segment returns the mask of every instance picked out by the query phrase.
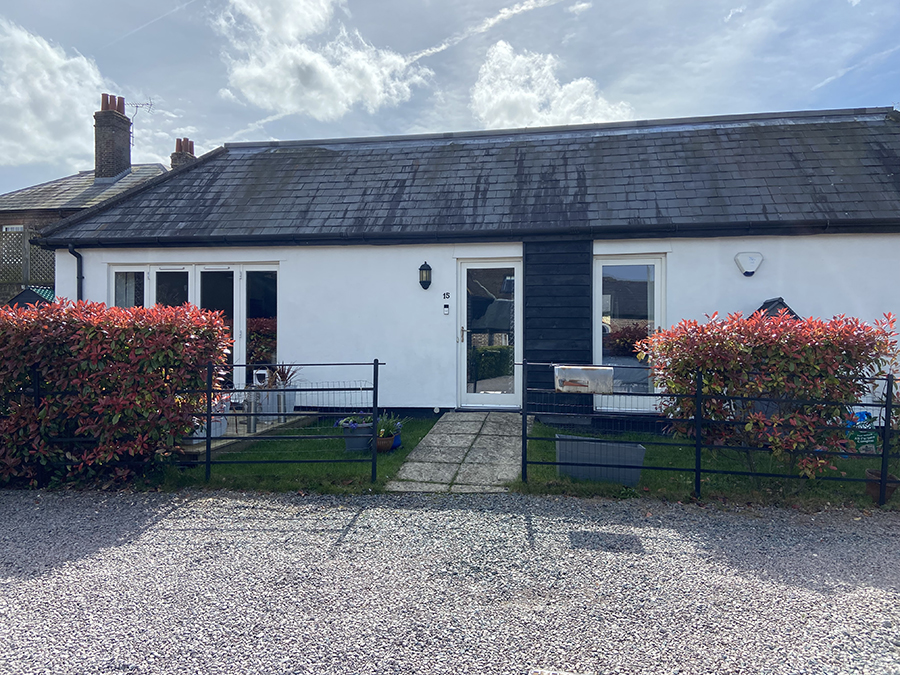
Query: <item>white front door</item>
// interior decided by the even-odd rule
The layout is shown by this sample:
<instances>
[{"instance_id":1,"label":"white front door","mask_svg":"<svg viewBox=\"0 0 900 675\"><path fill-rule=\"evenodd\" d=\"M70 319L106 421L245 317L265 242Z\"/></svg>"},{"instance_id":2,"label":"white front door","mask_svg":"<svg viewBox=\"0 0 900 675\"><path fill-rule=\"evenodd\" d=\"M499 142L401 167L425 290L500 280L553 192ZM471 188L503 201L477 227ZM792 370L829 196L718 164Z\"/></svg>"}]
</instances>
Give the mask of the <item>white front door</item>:
<instances>
[{"instance_id":1,"label":"white front door","mask_svg":"<svg viewBox=\"0 0 900 675\"><path fill-rule=\"evenodd\" d=\"M522 360L521 334L522 316L522 284L521 261L517 259L503 260L460 261L459 280L459 297L466 299L460 303L459 357L460 407L503 407L518 408L521 404L521 367L515 365Z\"/></svg>"}]
</instances>

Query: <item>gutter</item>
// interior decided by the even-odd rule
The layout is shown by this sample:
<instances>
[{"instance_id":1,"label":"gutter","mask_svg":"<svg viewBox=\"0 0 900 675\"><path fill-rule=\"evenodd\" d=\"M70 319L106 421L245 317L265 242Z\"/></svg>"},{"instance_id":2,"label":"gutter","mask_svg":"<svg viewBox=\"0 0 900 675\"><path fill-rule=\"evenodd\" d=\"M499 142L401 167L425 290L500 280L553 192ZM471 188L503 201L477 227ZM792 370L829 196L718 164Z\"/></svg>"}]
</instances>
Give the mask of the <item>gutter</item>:
<instances>
[{"instance_id":1,"label":"gutter","mask_svg":"<svg viewBox=\"0 0 900 675\"><path fill-rule=\"evenodd\" d=\"M815 221L752 221L740 223L649 223L609 226L602 225L478 230L463 228L440 232L423 228L410 232L365 232L319 233L275 235L226 235L151 237L84 238L78 241L79 248L197 248L224 247L370 245L376 246L501 241L535 241L561 238L603 240L676 238L713 238L751 236L796 236L822 234L880 234L900 232L900 218L834 221L827 219ZM35 241L44 249L69 248L71 254L73 245L61 239L44 238Z\"/></svg>"},{"instance_id":2,"label":"gutter","mask_svg":"<svg viewBox=\"0 0 900 675\"><path fill-rule=\"evenodd\" d=\"M83 298L83 255L76 251L73 244L69 244L67 249L70 254L76 258L76 279L77 283L76 300L80 302Z\"/></svg>"}]
</instances>

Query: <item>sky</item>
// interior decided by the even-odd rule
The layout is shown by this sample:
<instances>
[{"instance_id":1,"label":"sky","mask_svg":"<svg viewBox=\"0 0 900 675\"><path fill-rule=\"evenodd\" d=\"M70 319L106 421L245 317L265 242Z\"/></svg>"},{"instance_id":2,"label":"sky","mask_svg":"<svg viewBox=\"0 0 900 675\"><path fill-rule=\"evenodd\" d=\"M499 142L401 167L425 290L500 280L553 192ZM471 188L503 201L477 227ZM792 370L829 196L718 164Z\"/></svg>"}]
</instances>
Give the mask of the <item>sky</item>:
<instances>
[{"instance_id":1,"label":"sky","mask_svg":"<svg viewBox=\"0 0 900 675\"><path fill-rule=\"evenodd\" d=\"M0 4L0 194L93 168L93 112L99 109L102 92L125 97L133 126L132 162L168 164L177 137L191 138L198 156L228 142L319 139L493 129L779 111L900 105L900 3L896 0L284 0L3 0Z\"/></svg>"}]
</instances>

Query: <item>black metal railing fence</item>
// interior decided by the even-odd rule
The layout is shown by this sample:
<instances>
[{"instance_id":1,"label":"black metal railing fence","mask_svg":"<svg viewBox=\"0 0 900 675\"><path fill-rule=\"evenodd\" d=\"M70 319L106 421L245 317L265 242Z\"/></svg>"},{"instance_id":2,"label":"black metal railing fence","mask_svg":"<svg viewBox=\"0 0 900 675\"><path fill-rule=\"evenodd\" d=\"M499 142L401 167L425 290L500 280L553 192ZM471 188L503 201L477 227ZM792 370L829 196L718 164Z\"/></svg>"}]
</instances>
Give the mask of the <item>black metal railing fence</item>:
<instances>
[{"instance_id":1,"label":"black metal railing fence","mask_svg":"<svg viewBox=\"0 0 900 675\"><path fill-rule=\"evenodd\" d=\"M867 490L877 484L877 490L869 493L882 506L899 482L889 471L890 461L899 457L897 424L899 411L895 400L897 383L894 375L864 380L871 395L850 401L809 400L740 396L703 393L703 372L697 371L692 392L671 394L656 390L651 384L643 390L627 384L623 389L617 379L612 393L600 394L561 393L547 384L553 380L547 371L563 364L522 361L522 448L521 461L522 481L528 483L529 466L583 467L594 469L637 470L688 473L693 474L693 494L701 499L703 477L715 474L763 478L805 479L802 473L727 470L711 467L706 455L707 450L742 452L752 463L753 453L771 453L771 448L764 444L713 444L708 440L717 427L746 427L752 412L778 411L789 420L791 411L839 409L847 412L840 423L821 423L807 428L817 434L834 438L863 430L846 424L846 419L852 410L867 410L875 423L866 432L877 435L877 448L868 453L855 452L849 443L838 450L827 450L814 444L783 451L791 465L805 457L823 458L862 459L879 463L880 470L864 478L835 475L817 475L816 480L867 483ZM552 441L558 444L560 438L529 434L529 420L532 416L552 427L581 430L583 443L598 447L621 435L636 432L650 435L653 446L679 448L692 445L694 453L692 468L651 465L635 461L561 461L558 448L556 462L529 458L529 441ZM664 416L659 412L665 401L692 398L694 411L701 412L683 419ZM725 406L731 412L731 419L715 419L705 412L712 401ZM650 368L638 365L616 365L613 371L644 370L650 382ZM590 430L604 432L602 438L585 435ZM622 377L625 381L641 381L641 377Z\"/></svg>"},{"instance_id":2,"label":"black metal railing fence","mask_svg":"<svg viewBox=\"0 0 900 675\"><path fill-rule=\"evenodd\" d=\"M359 373L363 369L371 369L371 379L357 380L339 379L287 382L274 386L264 383L251 383L237 388L229 378L220 378L220 369L210 362L205 368L205 387L201 389L179 390L174 394L201 398L204 409L198 409L194 417L197 428L192 436L182 439L181 447L186 452L175 459L180 466L203 466L209 482L213 465L240 464L367 463L371 465L371 482L377 481L377 439L379 415L379 369L386 365L376 359L371 362L359 362L284 364L229 364L228 370L243 368L248 372L274 373L279 369L328 369L332 374L348 367ZM284 433L294 424L299 425L305 419L341 419L351 415L371 418L370 452L318 459L296 457L280 459L247 458L234 460L213 446L242 442L259 442L310 441L346 438L345 430L333 425L334 433L304 434ZM30 385L15 393L13 397L28 399L37 412L48 399L62 400L67 396L79 395L78 391L53 391L42 385L38 367L32 367ZM98 437L87 435L49 437L40 430L44 441L55 445L99 443ZM119 460L118 465L145 466L149 461ZM203 448L201 453L190 452L197 444ZM274 407L262 405L264 400L275 403ZM287 403L298 397L300 403Z\"/></svg>"}]
</instances>

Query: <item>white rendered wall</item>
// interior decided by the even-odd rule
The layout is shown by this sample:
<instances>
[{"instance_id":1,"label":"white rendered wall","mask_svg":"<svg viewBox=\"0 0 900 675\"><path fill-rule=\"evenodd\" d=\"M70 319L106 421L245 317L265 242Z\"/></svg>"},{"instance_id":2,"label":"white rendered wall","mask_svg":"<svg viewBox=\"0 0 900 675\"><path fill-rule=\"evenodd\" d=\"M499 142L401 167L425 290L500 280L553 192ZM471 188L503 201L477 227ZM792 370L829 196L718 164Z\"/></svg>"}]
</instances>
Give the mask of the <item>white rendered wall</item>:
<instances>
[{"instance_id":1,"label":"white rendered wall","mask_svg":"<svg viewBox=\"0 0 900 675\"><path fill-rule=\"evenodd\" d=\"M900 235L814 235L816 236L682 239L647 241L597 241L594 245L595 256L626 254L663 254L666 262L666 277L664 281L665 321L670 326L684 318L702 320L717 311L721 315L739 311L746 316L754 311L767 299L780 296L800 316L828 319L841 313L872 323L886 312L900 313ZM744 277L733 260L736 254L744 251L761 252L765 260L752 277Z\"/></svg>"},{"instance_id":2,"label":"white rendered wall","mask_svg":"<svg viewBox=\"0 0 900 675\"><path fill-rule=\"evenodd\" d=\"M111 302L109 265L151 264L278 264L278 360L285 362L336 362L381 360L388 364L381 371L381 404L387 407L456 407L458 400L460 310L457 275L460 260L521 258L521 244L183 249L84 249L84 299ZM706 314L754 311L765 299L780 296L800 315L827 318L843 313L871 322L889 311L900 315L900 235L820 235L801 237L769 237L612 241L595 241L594 256L659 255L665 258L664 320L667 327L686 317L703 321ZM75 299L75 258L64 250L56 252L56 295ZM743 277L733 258L742 251L759 251L765 259L753 277ZM418 267L426 260L433 269L433 285L425 292L418 284ZM340 379L371 379L371 368L354 372L342 371ZM307 370L301 375L322 379ZM449 304L449 314L443 314L443 304Z\"/></svg>"},{"instance_id":3,"label":"white rendered wall","mask_svg":"<svg viewBox=\"0 0 900 675\"><path fill-rule=\"evenodd\" d=\"M110 303L110 266L176 264L278 264L278 360L282 362L370 362L376 358L388 365L380 370L380 405L387 407L456 407L458 394L460 307L457 296L457 272L460 260L521 259L522 244L496 244L423 246L353 246L331 247L171 249L83 249L84 262L84 299ZM75 259L65 251L57 251L57 295L75 299ZM327 375L316 369L304 369L300 376L309 379L371 379L372 368L333 370ZM432 286L424 291L418 283L418 268L426 260L432 268Z\"/></svg>"}]
</instances>

